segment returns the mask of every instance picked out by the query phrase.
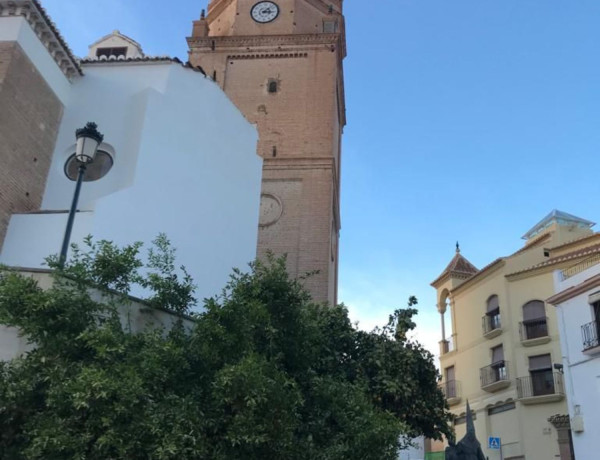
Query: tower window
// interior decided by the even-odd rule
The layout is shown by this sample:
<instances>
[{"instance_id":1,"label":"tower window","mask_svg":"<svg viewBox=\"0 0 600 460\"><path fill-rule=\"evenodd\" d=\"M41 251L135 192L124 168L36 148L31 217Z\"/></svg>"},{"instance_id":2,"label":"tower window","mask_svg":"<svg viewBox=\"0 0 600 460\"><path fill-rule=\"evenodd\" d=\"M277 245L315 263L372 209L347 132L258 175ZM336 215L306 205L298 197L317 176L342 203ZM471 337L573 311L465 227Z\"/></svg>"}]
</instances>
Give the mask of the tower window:
<instances>
[{"instance_id":1,"label":"tower window","mask_svg":"<svg viewBox=\"0 0 600 460\"><path fill-rule=\"evenodd\" d=\"M269 93L276 93L278 90L278 84L276 80L270 79L268 82L267 89Z\"/></svg>"},{"instance_id":2,"label":"tower window","mask_svg":"<svg viewBox=\"0 0 600 460\"><path fill-rule=\"evenodd\" d=\"M98 48L96 51L96 57L106 56L107 57L113 56L117 57L121 56L125 57L127 52L127 47L108 47L104 48Z\"/></svg>"}]
</instances>

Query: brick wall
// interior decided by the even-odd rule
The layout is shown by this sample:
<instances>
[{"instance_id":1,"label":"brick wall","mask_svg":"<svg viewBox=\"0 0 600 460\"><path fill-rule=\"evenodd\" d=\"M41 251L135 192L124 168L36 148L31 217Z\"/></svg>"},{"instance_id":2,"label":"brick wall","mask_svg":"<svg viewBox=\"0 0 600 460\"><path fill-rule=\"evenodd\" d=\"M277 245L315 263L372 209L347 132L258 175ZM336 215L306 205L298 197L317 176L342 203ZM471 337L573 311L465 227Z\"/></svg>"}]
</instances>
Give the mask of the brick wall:
<instances>
[{"instance_id":1,"label":"brick wall","mask_svg":"<svg viewBox=\"0 0 600 460\"><path fill-rule=\"evenodd\" d=\"M271 52L269 57L262 57L262 50L249 50L244 47L220 51L218 43L216 51L191 50L190 59L193 64L202 66L209 75L216 71L217 81L249 121L256 124L259 132L258 153L264 158L262 193L276 196L282 203L282 217L276 222L259 228L257 255L260 259L269 251L279 254L288 254L288 272L293 276L315 271L320 272L304 282L317 301L336 301L338 241L339 144L340 128L337 99L337 86L339 70L338 55L325 46L289 46L278 52ZM270 93L267 86L271 80L277 83L277 92Z\"/></svg>"},{"instance_id":2,"label":"brick wall","mask_svg":"<svg viewBox=\"0 0 600 460\"><path fill-rule=\"evenodd\" d=\"M58 130L64 107L18 44L14 42L0 42L0 250L2 245L11 214L39 210L54 149Z\"/></svg>"}]
</instances>

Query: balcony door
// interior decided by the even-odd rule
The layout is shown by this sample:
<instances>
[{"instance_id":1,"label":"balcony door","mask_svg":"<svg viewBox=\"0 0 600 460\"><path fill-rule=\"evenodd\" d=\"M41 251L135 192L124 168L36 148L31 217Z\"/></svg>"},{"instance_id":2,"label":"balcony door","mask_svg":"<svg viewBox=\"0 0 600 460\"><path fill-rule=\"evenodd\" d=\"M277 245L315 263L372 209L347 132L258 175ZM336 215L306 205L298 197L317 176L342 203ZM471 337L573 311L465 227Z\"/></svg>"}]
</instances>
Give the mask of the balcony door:
<instances>
[{"instance_id":1,"label":"balcony door","mask_svg":"<svg viewBox=\"0 0 600 460\"><path fill-rule=\"evenodd\" d=\"M455 398L457 395L455 379L455 369L453 365L445 369L445 390L447 398Z\"/></svg>"},{"instance_id":2,"label":"balcony door","mask_svg":"<svg viewBox=\"0 0 600 460\"><path fill-rule=\"evenodd\" d=\"M491 349L492 353L492 361L491 368L493 369L494 381L506 380L507 376L506 365L504 360L503 345L499 345Z\"/></svg>"},{"instance_id":3,"label":"balcony door","mask_svg":"<svg viewBox=\"0 0 600 460\"><path fill-rule=\"evenodd\" d=\"M529 368L531 380L532 396L539 396L553 394L555 393L554 382L554 377L552 369L552 363L550 354L544 354L546 355L541 355L529 357Z\"/></svg>"}]
</instances>

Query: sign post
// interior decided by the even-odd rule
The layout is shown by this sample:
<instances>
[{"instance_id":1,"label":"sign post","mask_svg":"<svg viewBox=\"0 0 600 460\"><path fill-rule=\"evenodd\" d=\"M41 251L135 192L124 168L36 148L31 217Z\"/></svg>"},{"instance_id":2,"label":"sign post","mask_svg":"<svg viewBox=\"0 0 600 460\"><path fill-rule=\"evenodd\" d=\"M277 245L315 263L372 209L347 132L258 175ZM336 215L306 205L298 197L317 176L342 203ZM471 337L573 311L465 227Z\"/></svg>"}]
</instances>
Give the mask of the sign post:
<instances>
[{"instance_id":1,"label":"sign post","mask_svg":"<svg viewBox=\"0 0 600 460\"><path fill-rule=\"evenodd\" d=\"M500 452L500 460L503 460L502 450L501 439L500 437L494 437L490 436L488 439L488 449L493 450L499 450Z\"/></svg>"}]
</instances>

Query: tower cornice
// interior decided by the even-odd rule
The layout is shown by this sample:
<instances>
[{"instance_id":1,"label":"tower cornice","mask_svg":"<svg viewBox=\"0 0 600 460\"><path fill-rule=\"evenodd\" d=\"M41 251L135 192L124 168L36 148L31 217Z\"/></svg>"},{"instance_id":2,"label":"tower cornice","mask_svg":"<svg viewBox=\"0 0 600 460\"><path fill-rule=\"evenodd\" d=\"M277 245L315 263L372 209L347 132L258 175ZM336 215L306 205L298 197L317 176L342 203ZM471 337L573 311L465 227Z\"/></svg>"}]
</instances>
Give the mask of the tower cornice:
<instances>
[{"instance_id":1,"label":"tower cornice","mask_svg":"<svg viewBox=\"0 0 600 460\"><path fill-rule=\"evenodd\" d=\"M268 46L287 46L295 48L315 44L336 45L341 41L342 33L333 33L329 34L321 33L319 34L299 34L251 36L220 36L198 37L188 37L187 42L190 47L207 47L211 48L217 44L220 48L238 48L241 46L255 46L259 47Z\"/></svg>"}]
</instances>

